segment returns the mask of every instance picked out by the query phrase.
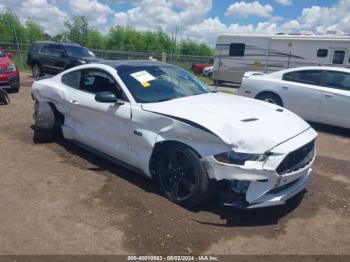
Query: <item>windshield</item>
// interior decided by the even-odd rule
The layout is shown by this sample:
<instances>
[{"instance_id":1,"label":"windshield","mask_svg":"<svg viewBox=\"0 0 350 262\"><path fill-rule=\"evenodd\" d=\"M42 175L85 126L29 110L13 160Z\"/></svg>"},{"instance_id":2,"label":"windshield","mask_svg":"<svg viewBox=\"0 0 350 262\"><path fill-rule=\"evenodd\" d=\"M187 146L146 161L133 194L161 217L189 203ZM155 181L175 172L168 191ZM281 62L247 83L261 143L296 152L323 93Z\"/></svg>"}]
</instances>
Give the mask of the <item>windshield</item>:
<instances>
[{"instance_id":1,"label":"windshield","mask_svg":"<svg viewBox=\"0 0 350 262\"><path fill-rule=\"evenodd\" d=\"M0 49L0 57L5 57L5 52L4 51Z\"/></svg>"},{"instance_id":2,"label":"windshield","mask_svg":"<svg viewBox=\"0 0 350 262\"><path fill-rule=\"evenodd\" d=\"M180 68L174 66L162 65L138 66L130 66L126 65L124 66L119 66L117 70L119 75L133 96L136 102L141 103L146 103L159 102L184 97L207 93L209 92L203 84L188 72Z\"/></svg>"},{"instance_id":3,"label":"windshield","mask_svg":"<svg viewBox=\"0 0 350 262\"><path fill-rule=\"evenodd\" d=\"M66 45L64 47L69 56L78 57L95 57L94 53L93 53L88 49L84 47L78 46L72 46Z\"/></svg>"}]
</instances>

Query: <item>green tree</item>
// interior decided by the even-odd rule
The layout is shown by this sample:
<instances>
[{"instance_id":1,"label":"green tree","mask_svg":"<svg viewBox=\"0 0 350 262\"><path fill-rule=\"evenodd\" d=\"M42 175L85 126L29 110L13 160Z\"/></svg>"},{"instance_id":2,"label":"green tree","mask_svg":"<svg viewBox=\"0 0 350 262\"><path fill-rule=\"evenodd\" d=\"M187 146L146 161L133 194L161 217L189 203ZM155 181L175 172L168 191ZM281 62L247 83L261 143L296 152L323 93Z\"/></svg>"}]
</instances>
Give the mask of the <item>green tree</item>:
<instances>
[{"instance_id":1,"label":"green tree","mask_svg":"<svg viewBox=\"0 0 350 262\"><path fill-rule=\"evenodd\" d=\"M74 16L69 19L67 19L64 23L65 27L69 30L66 33L67 38L72 42L74 42L82 45L86 44L88 36L89 30L89 25L86 17L84 16Z\"/></svg>"},{"instance_id":2,"label":"green tree","mask_svg":"<svg viewBox=\"0 0 350 262\"><path fill-rule=\"evenodd\" d=\"M23 25L20 22L17 16L9 9L3 8L4 9L0 9L0 31L1 41L4 42L16 42L16 35L19 42L25 42L25 29Z\"/></svg>"},{"instance_id":3,"label":"green tree","mask_svg":"<svg viewBox=\"0 0 350 262\"><path fill-rule=\"evenodd\" d=\"M46 34L45 33L42 27L35 22L31 20L28 20L26 23L25 30L26 42L30 43L34 41L41 40L45 40L49 39L48 35Z\"/></svg>"}]
</instances>

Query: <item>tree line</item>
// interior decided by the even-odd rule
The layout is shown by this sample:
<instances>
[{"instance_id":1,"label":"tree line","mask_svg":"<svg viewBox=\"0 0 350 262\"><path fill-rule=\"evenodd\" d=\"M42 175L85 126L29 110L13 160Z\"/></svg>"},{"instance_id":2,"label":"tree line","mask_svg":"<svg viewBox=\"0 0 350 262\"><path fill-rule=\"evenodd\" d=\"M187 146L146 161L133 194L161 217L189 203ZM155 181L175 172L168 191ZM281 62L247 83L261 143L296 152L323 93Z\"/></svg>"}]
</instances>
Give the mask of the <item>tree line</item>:
<instances>
[{"instance_id":1,"label":"tree line","mask_svg":"<svg viewBox=\"0 0 350 262\"><path fill-rule=\"evenodd\" d=\"M87 18L84 16L73 16L64 22L64 29L61 33L54 36L47 34L41 26L33 20L29 20L24 24L21 23L17 15L8 9L0 9L0 42L5 42L16 43L17 39L22 44L30 44L34 41L41 40L50 40L58 42L73 42L87 47L91 49L97 49L142 52L163 52L184 55L209 56L214 56L214 51L205 43L201 43L188 39L181 39L177 44L174 38L170 37L167 33L159 29L155 31L138 31L130 27L115 26L110 28L107 34L103 35L93 27L89 25Z\"/></svg>"}]
</instances>

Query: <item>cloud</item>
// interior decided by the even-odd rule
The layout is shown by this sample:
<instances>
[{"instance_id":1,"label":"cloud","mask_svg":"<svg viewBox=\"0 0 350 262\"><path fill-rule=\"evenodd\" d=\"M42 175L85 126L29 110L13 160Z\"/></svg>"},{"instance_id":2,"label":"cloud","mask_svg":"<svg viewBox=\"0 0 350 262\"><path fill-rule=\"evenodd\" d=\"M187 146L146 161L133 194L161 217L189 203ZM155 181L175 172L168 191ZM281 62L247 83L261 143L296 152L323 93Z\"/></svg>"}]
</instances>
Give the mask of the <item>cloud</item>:
<instances>
[{"instance_id":1,"label":"cloud","mask_svg":"<svg viewBox=\"0 0 350 262\"><path fill-rule=\"evenodd\" d=\"M292 1L293 0L276 0L276 2L284 6L289 6L293 4Z\"/></svg>"},{"instance_id":2,"label":"cloud","mask_svg":"<svg viewBox=\"0 0 350 262\"><path fill-rule=\"evenodd\" d=\"M301 28L308 30L314 30L316 33L323 34L330 30L336 30L350 33L350 19L349 15L350 9L350 0L340 0L337 4L331 7L327 7L313 6L312 7L303 9L302 13L298 20L299 20L302 25Z\"/></svg>"},{"instance_id":3,"label":"cloud","mask_svg":"<svg viewBox=\"0 0 350 262\"><path fill-rule=\"evenodd\" d=\"M24 22L31 19L37 22L44 28L46 32L53 35L58 33L63 30L63 26L64 20L68 17L67 13L66 13L53 4L48 2L47 0L2 0L3 5L9 8L17 14L22 22Z\"/></svg>"},{"instance_id":4,"label":"cloud","mask_svg":"<svg viewBox=\"0 0 350 262\"><path fill-rule=\"evenodd\" d=\"M156 30L160 28L169 33L173 33L176 25L181 30L186 29L188 25L200 23L206 18L209 11L212 7L212 0L174 0L170 1L166 0L139 0L132 9L125 12L119 12L115 14L115 23L119 25L128 25L140 30Z\"/></svg>"},{"instance_id":5,"label":"cloud","mask_svg":"<svg viewBox=\"0 0 350 262\"><path fill-rule=\"evenodd\" d=\"M73 12L73 14L78 15L83 15L88 18L90 24L98 29L103 31L105 32L107 31L106 27L108 26L107 24L108 20L108 16L112 14L113 12L111 8L108 5L100 3L98 0L68 0L70 6Z\"/></svg>"},{"instance_id":6,"label":"cloud","mask_svg":"<svg viewBox=\"0 0 350 262\"><path fill-rule=\"evenodd\" d=\"M260 2L256 1L249 3L247 3L243 1L239 2L237 2L229 6L225 14L227 16L236 16L244 18L251 16L266 17L270 17L272 12L273 12L273 8L270 4L264 5L260 4Z\"/></svg>"}]
</instances>

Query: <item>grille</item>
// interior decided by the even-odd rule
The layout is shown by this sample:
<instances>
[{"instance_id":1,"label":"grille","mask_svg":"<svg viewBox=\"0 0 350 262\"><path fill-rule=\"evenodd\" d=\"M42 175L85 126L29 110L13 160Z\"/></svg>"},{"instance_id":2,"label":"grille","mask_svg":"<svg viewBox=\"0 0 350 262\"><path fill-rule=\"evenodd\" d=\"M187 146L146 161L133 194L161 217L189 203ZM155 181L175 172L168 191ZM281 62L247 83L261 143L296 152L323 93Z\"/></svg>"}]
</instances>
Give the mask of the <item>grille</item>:
<instances>
[{"instance_id":1,"label":"grille","mask_svg":"<svg viewBox=\"0 0 350 262\"><path fill-rule=\"evenodd\" d=\"M313 141L296 150L288 154L282 162L278 167L277 170L278 174L282 175L288 173L298 170L304 167L309 164L312 160L314 155L315 149L315 141Z\"/></svg>"},{"instance_id":2,"label":"grille","mask_svg":"<svg viewBox=\"0 0 350 262\"><path fill-rule=\"evenodd\" d=\"M4 71L4 67L3 69L0 65L0 73L1 75Z\"/></svg>"}]
</instances>

